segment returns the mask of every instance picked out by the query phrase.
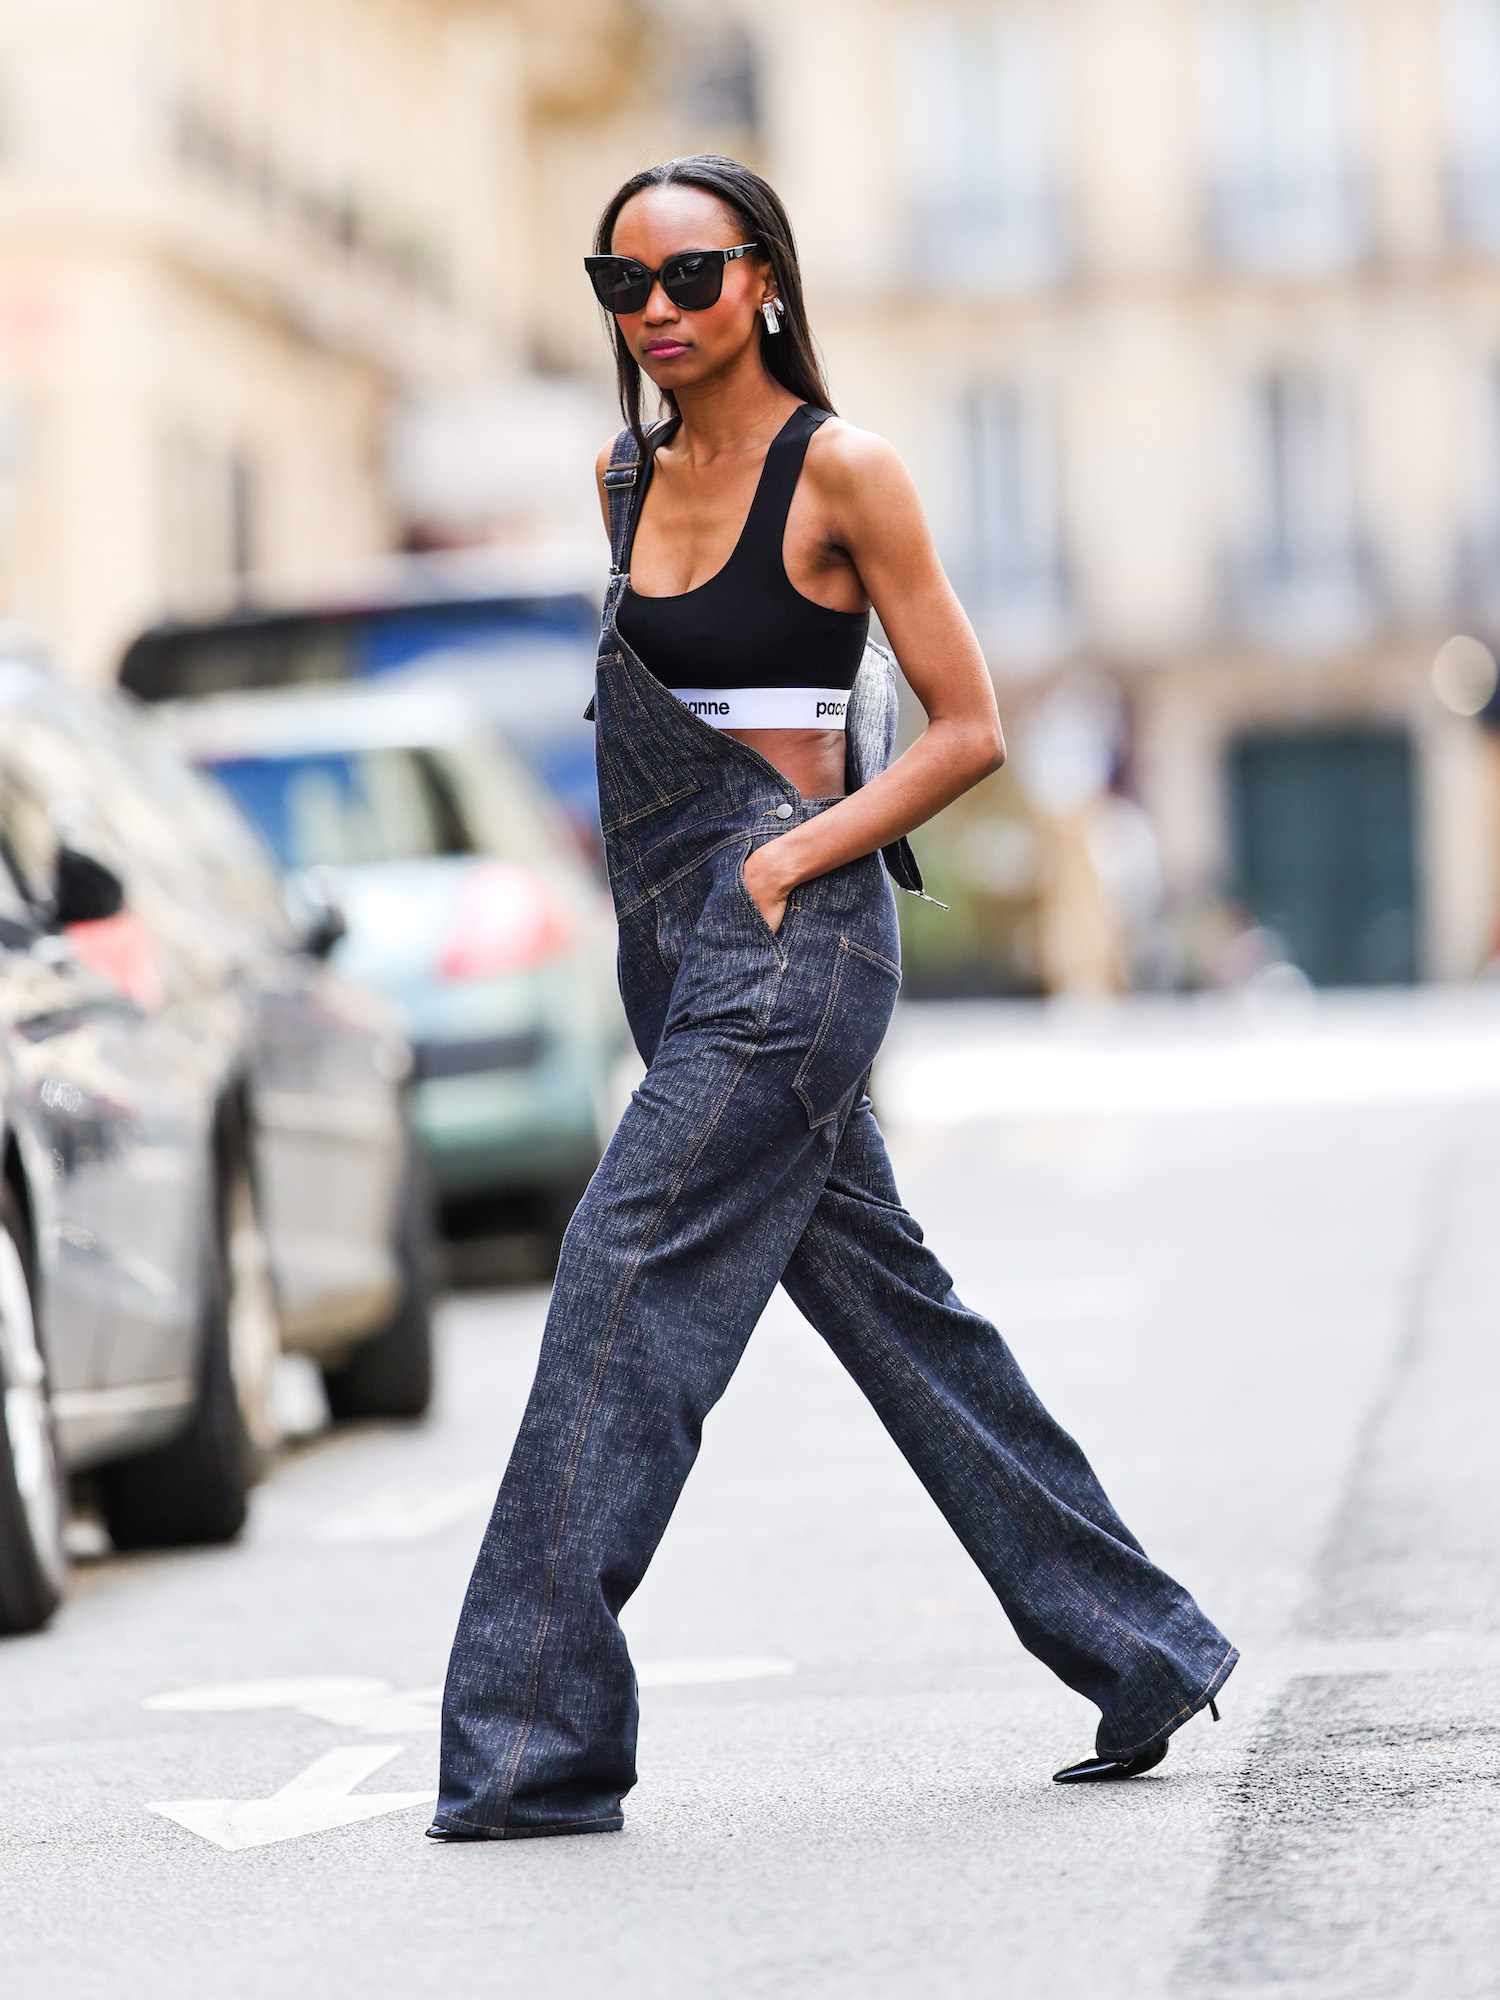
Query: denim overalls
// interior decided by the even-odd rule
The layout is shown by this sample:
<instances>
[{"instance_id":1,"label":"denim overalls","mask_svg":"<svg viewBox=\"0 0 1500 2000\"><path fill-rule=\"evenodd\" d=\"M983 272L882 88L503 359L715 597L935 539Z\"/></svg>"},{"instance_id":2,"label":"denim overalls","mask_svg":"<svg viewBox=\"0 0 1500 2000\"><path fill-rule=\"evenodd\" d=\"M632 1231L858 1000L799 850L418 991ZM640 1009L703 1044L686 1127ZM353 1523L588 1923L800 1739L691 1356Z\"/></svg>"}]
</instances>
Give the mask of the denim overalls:
<instances>
[{"instance_id":1,"label":"denim overalls","mask_svg":"<svg viewBox=\"0 0 1500 2000\"><path fill-rule=\"evenodd\" d=\"M1097 1752L1125 1756L1203 1707L1238 1655L1183 1588L1152 1563L1111 1506L1078 1446L1041 1405L996 1327L964 1303L900 1197L865 1085L901 988L899 920L890 878L921 894L921 875L904 839L797 885L774 932L741 878L749 852L838 801L804 796L758 751L704 722L652 675L614 627L633 522L634 439L623 430L609 468L613 565L603 613L593 714L602 830L618 930L619 991L646 1070L565 1232L530 1394L465 1595L443 1689L437 1827L504 1837L620 1829L623 1797L636 1782L638 1689L619 1614L645 1574L696 1457L701 1433L778 1281L848 1369L986 1577L1023 1644L1101 1710ZM871 647L850 702L849 789L890 758L896 697L889 656Z\"/></svg>"}]
</instances>

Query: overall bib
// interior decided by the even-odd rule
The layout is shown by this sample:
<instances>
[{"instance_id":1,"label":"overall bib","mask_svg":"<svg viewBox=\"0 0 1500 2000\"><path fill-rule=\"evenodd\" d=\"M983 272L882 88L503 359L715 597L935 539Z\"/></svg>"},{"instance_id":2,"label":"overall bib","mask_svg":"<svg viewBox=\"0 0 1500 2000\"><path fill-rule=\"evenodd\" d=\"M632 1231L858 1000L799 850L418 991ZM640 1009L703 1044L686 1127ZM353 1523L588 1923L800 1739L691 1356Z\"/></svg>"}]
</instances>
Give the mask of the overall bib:
<instances>
[{"instance_id":1,"label":"overall bib","mask_svg":"<svg viewBox=\"0 0 1500 2000\"><path fill-rule=\"evenodd\" d=\"M614 625L631 529L635 442L622 430L608 471L613 565L603 613L593 702L601 826L618 931L618 981L632 1036L647 1067L565 1232L530 1394L465 1594L443 1688L436 1828L504 1837L619 1829L635 1774L639 1689L618 1615L644 1577L697 1455L701 1432L778 1282L847 1368L989 1582L1023 1645L1101 1710L1097 1753L1124 1757L1194 1714L1224 1682L1238 1654L1185 1590L1151 1562L1112 1507L1078 1446L1041 1405L996 1327L965 1304L900 1197L866 1085L901 988L900 926L891 882L921 894L921 875L905 839L797 885L774 932L746 888L741 869L752 850L839 801L804 796L758 751L700 719L644 666ZM889 653L871 642L850 699L846 781L852 790L891 756L897 696Z\"/></svg>"}]
</instances>

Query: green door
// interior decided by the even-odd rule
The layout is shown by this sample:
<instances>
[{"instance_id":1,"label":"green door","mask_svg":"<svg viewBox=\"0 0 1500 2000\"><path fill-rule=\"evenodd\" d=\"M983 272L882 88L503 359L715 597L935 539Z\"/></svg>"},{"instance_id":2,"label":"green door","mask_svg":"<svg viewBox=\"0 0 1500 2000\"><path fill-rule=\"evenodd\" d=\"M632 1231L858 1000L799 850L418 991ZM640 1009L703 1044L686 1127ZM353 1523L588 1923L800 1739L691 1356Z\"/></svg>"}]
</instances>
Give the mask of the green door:
<instances>
[{"instance_id":1,"label":"green door","mask_svg":"<svg viewBox=\"0 0 1500 2000\"><path fill-rule=\"evenodd\" d=\"M1228 753L1233 891L1256 919L1279 933L1287 956L1318 986L1408 983L1418 977L1413 757L1409 736L1401 729L1341 728L1247 734L1232 742Z\"/></svg>"}]
</instances>

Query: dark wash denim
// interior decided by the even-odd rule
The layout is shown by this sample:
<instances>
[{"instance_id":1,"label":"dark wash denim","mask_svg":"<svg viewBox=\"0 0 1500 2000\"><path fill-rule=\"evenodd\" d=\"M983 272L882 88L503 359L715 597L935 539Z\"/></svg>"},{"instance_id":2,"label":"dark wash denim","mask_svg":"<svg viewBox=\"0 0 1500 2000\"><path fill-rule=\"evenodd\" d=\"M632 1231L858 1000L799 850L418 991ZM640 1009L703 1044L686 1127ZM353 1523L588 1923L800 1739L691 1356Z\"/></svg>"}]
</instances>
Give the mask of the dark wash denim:
<instances>
[{"instance_id":1,"label":"dark wash denim","mask_svg":"<svg viewBox=\"0 0 1500 2000\"><path fill-rule=\"evenodd\" d=\"M1097 1752L1123 1756L1180 1725L1223 1684L1238 1654L1182 1587L1150 1561L1112 1507L1078 1446L1041 1405L996 1327L965 1304L900 1197L866 1085L901 988L900 932L887 855L875 851L796 886L773 932L741 874L750 852L838 801L805 797L760 753L702 721L649 672L613 625L625 571L615 569L606 600L594 701L602 831L619 934L617 975L633 1038L647 1067L565 1232L530 1394L464 1599L443 1689L437 1827L507 1837L618 1829L635 1773L639 1690L618 1615L642 1580L697 1456L701 1433L778 1281L847 1368L985 1576L1023 1644L1101 1711Z\"/></svg>"}]
</instances>

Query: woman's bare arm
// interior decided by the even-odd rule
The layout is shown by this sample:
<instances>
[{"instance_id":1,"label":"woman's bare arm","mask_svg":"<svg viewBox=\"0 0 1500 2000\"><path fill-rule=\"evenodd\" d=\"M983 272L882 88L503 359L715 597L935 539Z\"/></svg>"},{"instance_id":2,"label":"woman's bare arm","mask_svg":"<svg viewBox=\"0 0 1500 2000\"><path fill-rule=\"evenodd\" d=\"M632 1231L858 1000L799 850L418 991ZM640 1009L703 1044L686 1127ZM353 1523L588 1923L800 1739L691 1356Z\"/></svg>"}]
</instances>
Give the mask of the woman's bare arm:
<instances>
[{"instance_id":1,"label":"woman's bare arm","mask_svg":"<svg viewBox=\"0 0 1500 2000\"><path fill-rule=\"evenodd\" d=\"M612 438L605 442L596 456L596 485L606 538L610 536L609 503L609 491L604 482L604 474L609 465L613 442Z\"/></svg>"},{"instance_id":2,"label":"woman's bare arm","mask_svg":"<svg viewBox=\"0 0 1500 2000\"><path fill-rule=\"evenodd\" d=\"M896 448L874 433L841 423L817 458L816 482L829 522L830 538L849 553L906 677L930 719L919 739L844 800L753 852L744 869L747 886L759 886L773 909L791 887L879 848L921 825L1005 762L1006 748L989 670L973 629L942 568L915 485Z\"/></svg>"}]
</instances>

